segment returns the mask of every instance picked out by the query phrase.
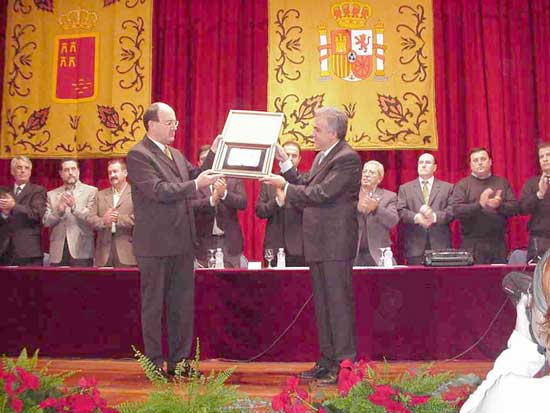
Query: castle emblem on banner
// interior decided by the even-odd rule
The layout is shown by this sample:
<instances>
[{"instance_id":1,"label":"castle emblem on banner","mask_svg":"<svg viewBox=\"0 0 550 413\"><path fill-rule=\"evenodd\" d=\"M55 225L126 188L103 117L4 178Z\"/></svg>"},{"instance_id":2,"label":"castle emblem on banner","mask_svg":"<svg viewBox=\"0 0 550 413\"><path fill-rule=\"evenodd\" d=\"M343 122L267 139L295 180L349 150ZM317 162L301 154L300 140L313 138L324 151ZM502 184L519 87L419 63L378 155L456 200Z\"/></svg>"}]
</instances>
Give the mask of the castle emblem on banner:
<instances>
[{"instance_id":1,"label":"castle emblem on banner","mask_svg":"<svg viewBox=\"0 0 550 413\"><path fill-rule=\"evenodd\" d=\"M84 33L80 34L72 34L55 36L54 54L53 87L53 99L57 102L82 102L95 100L97 96L99 45L99 33ZM82 30L91 30L97 21L97 14L86 10L73 10L59 18L58 23L65 31Z\"/></svg>"},{"instance_id":2,"label":"castle emblem on banner","mask_svg":"<svg viewBox=\"0 0 550 413\"><path fill-rule=\"evenodd\" d=\"M384 24L380 20L373 26L368 26L368 21L372 14L371 7L366 2L344 1L332 5L330 9L331 16L339 28L329 31L325 25L319 25L319 53L320 75L322 80L328 80L334 76L350 82L365 80L374 75L375 78L385 78L385 65Z\"/></svg>"}]
</instances>

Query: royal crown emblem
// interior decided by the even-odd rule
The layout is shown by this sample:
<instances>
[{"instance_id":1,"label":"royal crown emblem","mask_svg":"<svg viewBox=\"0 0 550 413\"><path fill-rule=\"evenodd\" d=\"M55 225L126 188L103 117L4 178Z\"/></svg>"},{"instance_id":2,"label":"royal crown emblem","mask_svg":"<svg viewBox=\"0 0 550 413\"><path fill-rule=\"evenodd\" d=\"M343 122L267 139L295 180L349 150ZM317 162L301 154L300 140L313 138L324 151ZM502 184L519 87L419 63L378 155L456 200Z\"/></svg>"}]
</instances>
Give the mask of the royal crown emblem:
<instances>
[{"instance_id":1,"label":"royal crown emblem","mask_svg":"<svg viewBox=\"0 0 550 413\"><path fill-rule=\"evenodd\" d=\"M66 31L83 30L90 30L96 25L98 18L97 13L88 10L82 9L75 9L59 17L58 20L59 25Z\"/></svg>"},{"instance_id":2,"label":"royal crown emblem","mask_svg":"<svg viewBox=\"0 0 550 413\"><path fill-rule=\"evenodd\" d=\"M370 6L366 3L350 1L343 2L337 3L331 7L331 15L340 27L352 29L365 27L367 21L372 14Z\"/></svg>"}]
</instances>

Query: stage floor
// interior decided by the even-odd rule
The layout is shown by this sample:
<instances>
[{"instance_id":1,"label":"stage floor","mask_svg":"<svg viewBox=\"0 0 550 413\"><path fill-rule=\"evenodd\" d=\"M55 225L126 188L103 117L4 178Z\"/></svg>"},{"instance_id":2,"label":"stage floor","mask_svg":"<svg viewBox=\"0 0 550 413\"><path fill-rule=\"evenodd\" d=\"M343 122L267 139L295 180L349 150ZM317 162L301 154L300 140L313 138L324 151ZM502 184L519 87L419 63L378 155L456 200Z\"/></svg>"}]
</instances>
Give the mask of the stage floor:
<instances>
[{"instance_id":1,"label":"stage floor","mask_svg":"<svg viewBox=\"0 0 550 413\"><path fill-rule=\"evenodd\" d=\"M75 375L67 380L67 384L74 386L81 376L94 376L98 381L101 394L112 408L121 402L144 400L153 388L143 373L136 360L90 359L48 359L44 358L40 360L40 365L50 364L47 370L51 373L56 373L70 371L78 371ZM287 379L311 367L313 363L274 363L266 362L244 363L225 362L217 360L202 360L199 369L207 375L212 371L221 371L235 366L235 370L229 382L233 385L238 385L239 390L254 399L259 399L269 403L271 398L280 392ZM473 373L484 379L493 362L470 361L435 362L433 368L434 372L450 371L460 375ZM388 376L393 377L407 371L414 370L427 362L394 361L389 363ZM383 363L379 362L371 362L371 367L377 371L382 371ZM329 386L321 388L325 392L336 392L336 386Z\"/></svg>"}]
</instances>

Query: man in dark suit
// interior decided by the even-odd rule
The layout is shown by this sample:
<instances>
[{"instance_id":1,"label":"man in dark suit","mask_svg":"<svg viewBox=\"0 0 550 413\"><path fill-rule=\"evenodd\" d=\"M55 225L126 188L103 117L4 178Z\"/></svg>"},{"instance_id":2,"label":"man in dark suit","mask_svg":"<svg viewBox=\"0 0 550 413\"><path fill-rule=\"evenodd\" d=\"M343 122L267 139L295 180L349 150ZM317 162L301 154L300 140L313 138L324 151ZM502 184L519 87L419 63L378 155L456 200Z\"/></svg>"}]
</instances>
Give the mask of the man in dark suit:
<instances>
[{"instance_id":1,"label":"man in dark suit","mask_svg":"<svg viewBox=\"0 0 550 413\"><path fill-rule=\"evenodd\" d=\"M418 159L418 178L400 186L398 192L397 208L402 224L402 229L404 248L404 254L408 265L421 265L424 260L424 252L429 249L446 249L451 248L451 233L449 225L453 218L452 208L450 204L450 198L452 193L453 185L435 178L434 174L437 169L437 164L433 155L424 152Z\"/></svg>"},{"instance_id":2,"label":"man in dark suit","mask_svg":"<svg viewBox=\"0 0 550 413\"><path fill-rule=\"evenodd\" d=\"M327 107L315 111L313 138L316 149L321 151L317 156L309 173L300 175L280 146L277 152L283 176L273 175L261 180L275 186L280 203L304 205L303 218L304 254L311 272L321 358L313 368L300 374L303 378L318 379L325 384L336 383L340 362L345 359L354 359L356 355L354 303L352 280L352 264L356 251L358 232L356 208L361 176L361 159L344 139L347 131L347 115L339 109Z\"/></svg>"},{"instance_id":3,"label":"man in dark suit","mask_svg":"<svg viewBox=\"0 0 550 413\"><path fill-rule=\"evenodd\" d=\"M17 156L11 160L11 173L14 179L14 184L8 195L0 198L0 225L4 230L5 251L2 257L3 264L24 266L29 265L43 265L43 254L41 244L41 222L46 209L46 191L44 187L29 183L32 171L32 162L26 156Z\"/></svg>"},{"instance_id":4,"label":"man in dark suit","mask_svg":"<svg viewBox=\"0 0 550 413\"><path fill-rule=\"evenodd\" d=\"M140 270L141 292L142 330L146 356L161 370L163 364L162 341L162 319L164 303L166 307L168 338L167 372L172 375L177 363L189 357L193 339L194 271L193 267L195 234L193 211L189 201L195 198L199 189L209 186L221 177L193 166L179 151L169 146L173 141L178 124L174 110L165 103L158 102L151 105L144 114L144 123L148 134L128 152L127 156L128 178L131 184L135 219L133 239L134 252ZM211 167L214 155L211 151L202 168ZM217 148L218 138L213 145L213 149Z\"/></svg>"},{"instance_id":5,"label":"man in dark suit","mask_svg":"<svg viewBox=\"0 0 550 413\"><path fill-rule=\"evenodd\" d=\"M246 209L247 199L242 180L234 178L221 178L211 186L200 189L196 200L192 201L197 232L197 240L196 255L200 265L207 266L208 250L222 248L224 255L224 267L229 268L240 268L243 249L243 237L241 228L238 218L238 211ZM203 145L199 152L199 167L203 164L210 150L210 145Z\"/></svg>"},{"instance_id":6,"label":"man in dark suit","mask_svg":"<svg viewBox=\"0 0 550 413\"><path fill-rule=\"evenodd\" d=\"M361 186L357 208L358 214L359 236L357 248L357 255L354 261L354 265L361 266L376 266L380 264L380 260L382 253L381 248L391 248L391 242L390 231L397 224L399 220L396 207L397 197L394 192L378 187L384 176L384 167L380 162L372 160L365 163L362 171ZM391 259L394 265L395 260Z\"/></svg>"},{"instance_id":7,"label":"man in dark suit","mask_svg":"<svg viewBox=\"0 0 550 413\"><path fill-rule=\"evenodd\" d=\"M279 205L276 200L276 192L275 187L266 184L262 184L257 202L255 208L256 215L260 218L267 219L267 221L263 245L264 249L273 249L276 254L279 248L284 248L286 256L286 265L290 267L295 266L305 266L305 260L303 254L302 218L303 208L289 204L283 205ZM301 159L301 149L298 143L293 141L287 141L282 147L297 170Z\"/></svg>"}]
</instances>

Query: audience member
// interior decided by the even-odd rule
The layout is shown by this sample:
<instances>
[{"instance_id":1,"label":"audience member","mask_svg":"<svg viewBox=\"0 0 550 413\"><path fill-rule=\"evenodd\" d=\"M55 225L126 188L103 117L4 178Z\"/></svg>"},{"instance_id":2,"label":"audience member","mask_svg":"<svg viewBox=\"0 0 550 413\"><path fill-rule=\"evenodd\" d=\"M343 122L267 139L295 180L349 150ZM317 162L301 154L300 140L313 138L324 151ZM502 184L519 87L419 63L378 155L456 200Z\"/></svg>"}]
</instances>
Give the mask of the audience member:
<instances>
[{"instance_id":1,"label":"audience member","mask_svg":"<svg viewBox=\"0 0 550 413\"><path fill-rule=\"evenodd\" d=\"M267 220L263 245L263 249L273 249L276 254L279 248L283 248L286 256L286 266L304 266L305 264L303 245L302 224L302 218L303 206L297 206L288 203L283 205L279 205L276 200L276 192L275 187L262 183L255 209L257 217ZM282 145L284 151L292 162L294 166L297 170L301 160L301 149L298 143L293 141L289 141Z\"/></svg>"},{"instance_id":2,"label":"audience member","mask_svg":"<svg viewBox=\"0 0 550 413\"><path fill-rule=\"evenodd\" d=\"M428 153L424 153L418 159L418 178L404 184L399 187L398 193L397 208L401 222L405 258L408 265L419 265L423 263L425 250L438 250L451 248L451 233L449 225L453 219L452 208L450 204L450 197L452 193L453 185L449 183L435 178L434 174L438 168L434 156Z\"/></svg>"},{"instance_id":3,"label":"audience member","mask_svg":"<svg viewBox=\"0 0 550 413\"><path fill-rule=\"evenodd\" d=\"M224 268L241 268L243 248L243 237L237 211L246 209L247 203L247 198L242 181L240 179L228 177L229 178L221 178L212 185L199 189L196 199L191 202L194 210L197 235L196 257L202 266L206 266L209 256L208 251L222 248L224 256ZM202 166L210 149L210 145L204 145L200 148L199 157L199 166Z\"/></svg>"},{"instance_id":4,"label":"audience member","mask_svg":"<svg viewBox=\"0 0 550 413\"><path fill-rule=\"evenodd\" d=\"M523 187L520 198L520 208L522 214L531 215L528 225L529 235L529 242L527 254L527 260L542 256L546 250L550 249L550 191L548 191L550 180L550 143L546 142L539 145L538 150L539 163L541 168L541 175L530 178Z\"/></svg>"},{"instance_id":5,"label":"audience member","mask_svg":"<svg viewBox=\"0 0 550 413\"><path fill-rule=\"evenodd\" d=\"M461 248L473 252L474 264L506 263L507 253L505 238L508 218L518 213L519 206L509 182L505 179L492 174L492 160L487 148L475 148L470 151L470 161L471 175L461 180L455 185L451 199L454 215L461 222L462 244Z\"/></svg>"},{"instance_id":6,"label":"audience member","mask_svg":"<svg viewBox=\"0 0 550 413\"><path fill-rule=\"evenodd\" d=\"M114 159L108 162L107 172L111 186L98 192L95 198L90 213L87 218L88 223L97 231L97 236L95 248L95 266L125 267L137 265L133 252L132 237L134 223L133 206L131 195L131 188L127 181L127 167L125 161L121 159Z\"/></svg>"},{"instance_id":7,"label":"audience member","mask_svg":"<svg viewBox=\"0 0 550 413\"><path fill-rule=\"evenodd\" d=\"M97 188L83 183L79 180L80 172L77 160L67 159L60 162L60 175L64 185L47 192L47 207L43 219L44 225L50 229L50 243L49 260L51 265L58 266L92 266L94 253L94 236L93 231L86 221L87 216L91 210L97 192Z\"/></svg>"},{"instance_id":8,"label":"audience member","mask_svg":"<svg viewBox=\"0 0 550 413\"><path fill-rule=\"evenodd\" d=\"M359 266L375 266L380 264L381 248L391 248L390 230L398 223L399 219L396 206L397 202L397 196L394 192L378 187L384 176L384 167L380 162L373 160L364 163L361 180L361 185L357 207L358 215L359 237L356 249L357 253L355 258L354 265Z\"/></svg>"},{"instance_id":9,"label":"audience member","mask_svg":"<svg viewBox=\"0 0 550 413\"><path fill-rule=\"evenodd\" d=\"M46 210L46 188L30 183L32 171L32 163L30 159L24 156L16 156L11 161L11 173L14 179L14 184L11 191L5 191L4 196L0 198L0 226L2 227L3 249L1 261L4 265L33 266L43 266L43 253L41 243L41 227L42 219Z\"/></svg>"}]
</instances>

